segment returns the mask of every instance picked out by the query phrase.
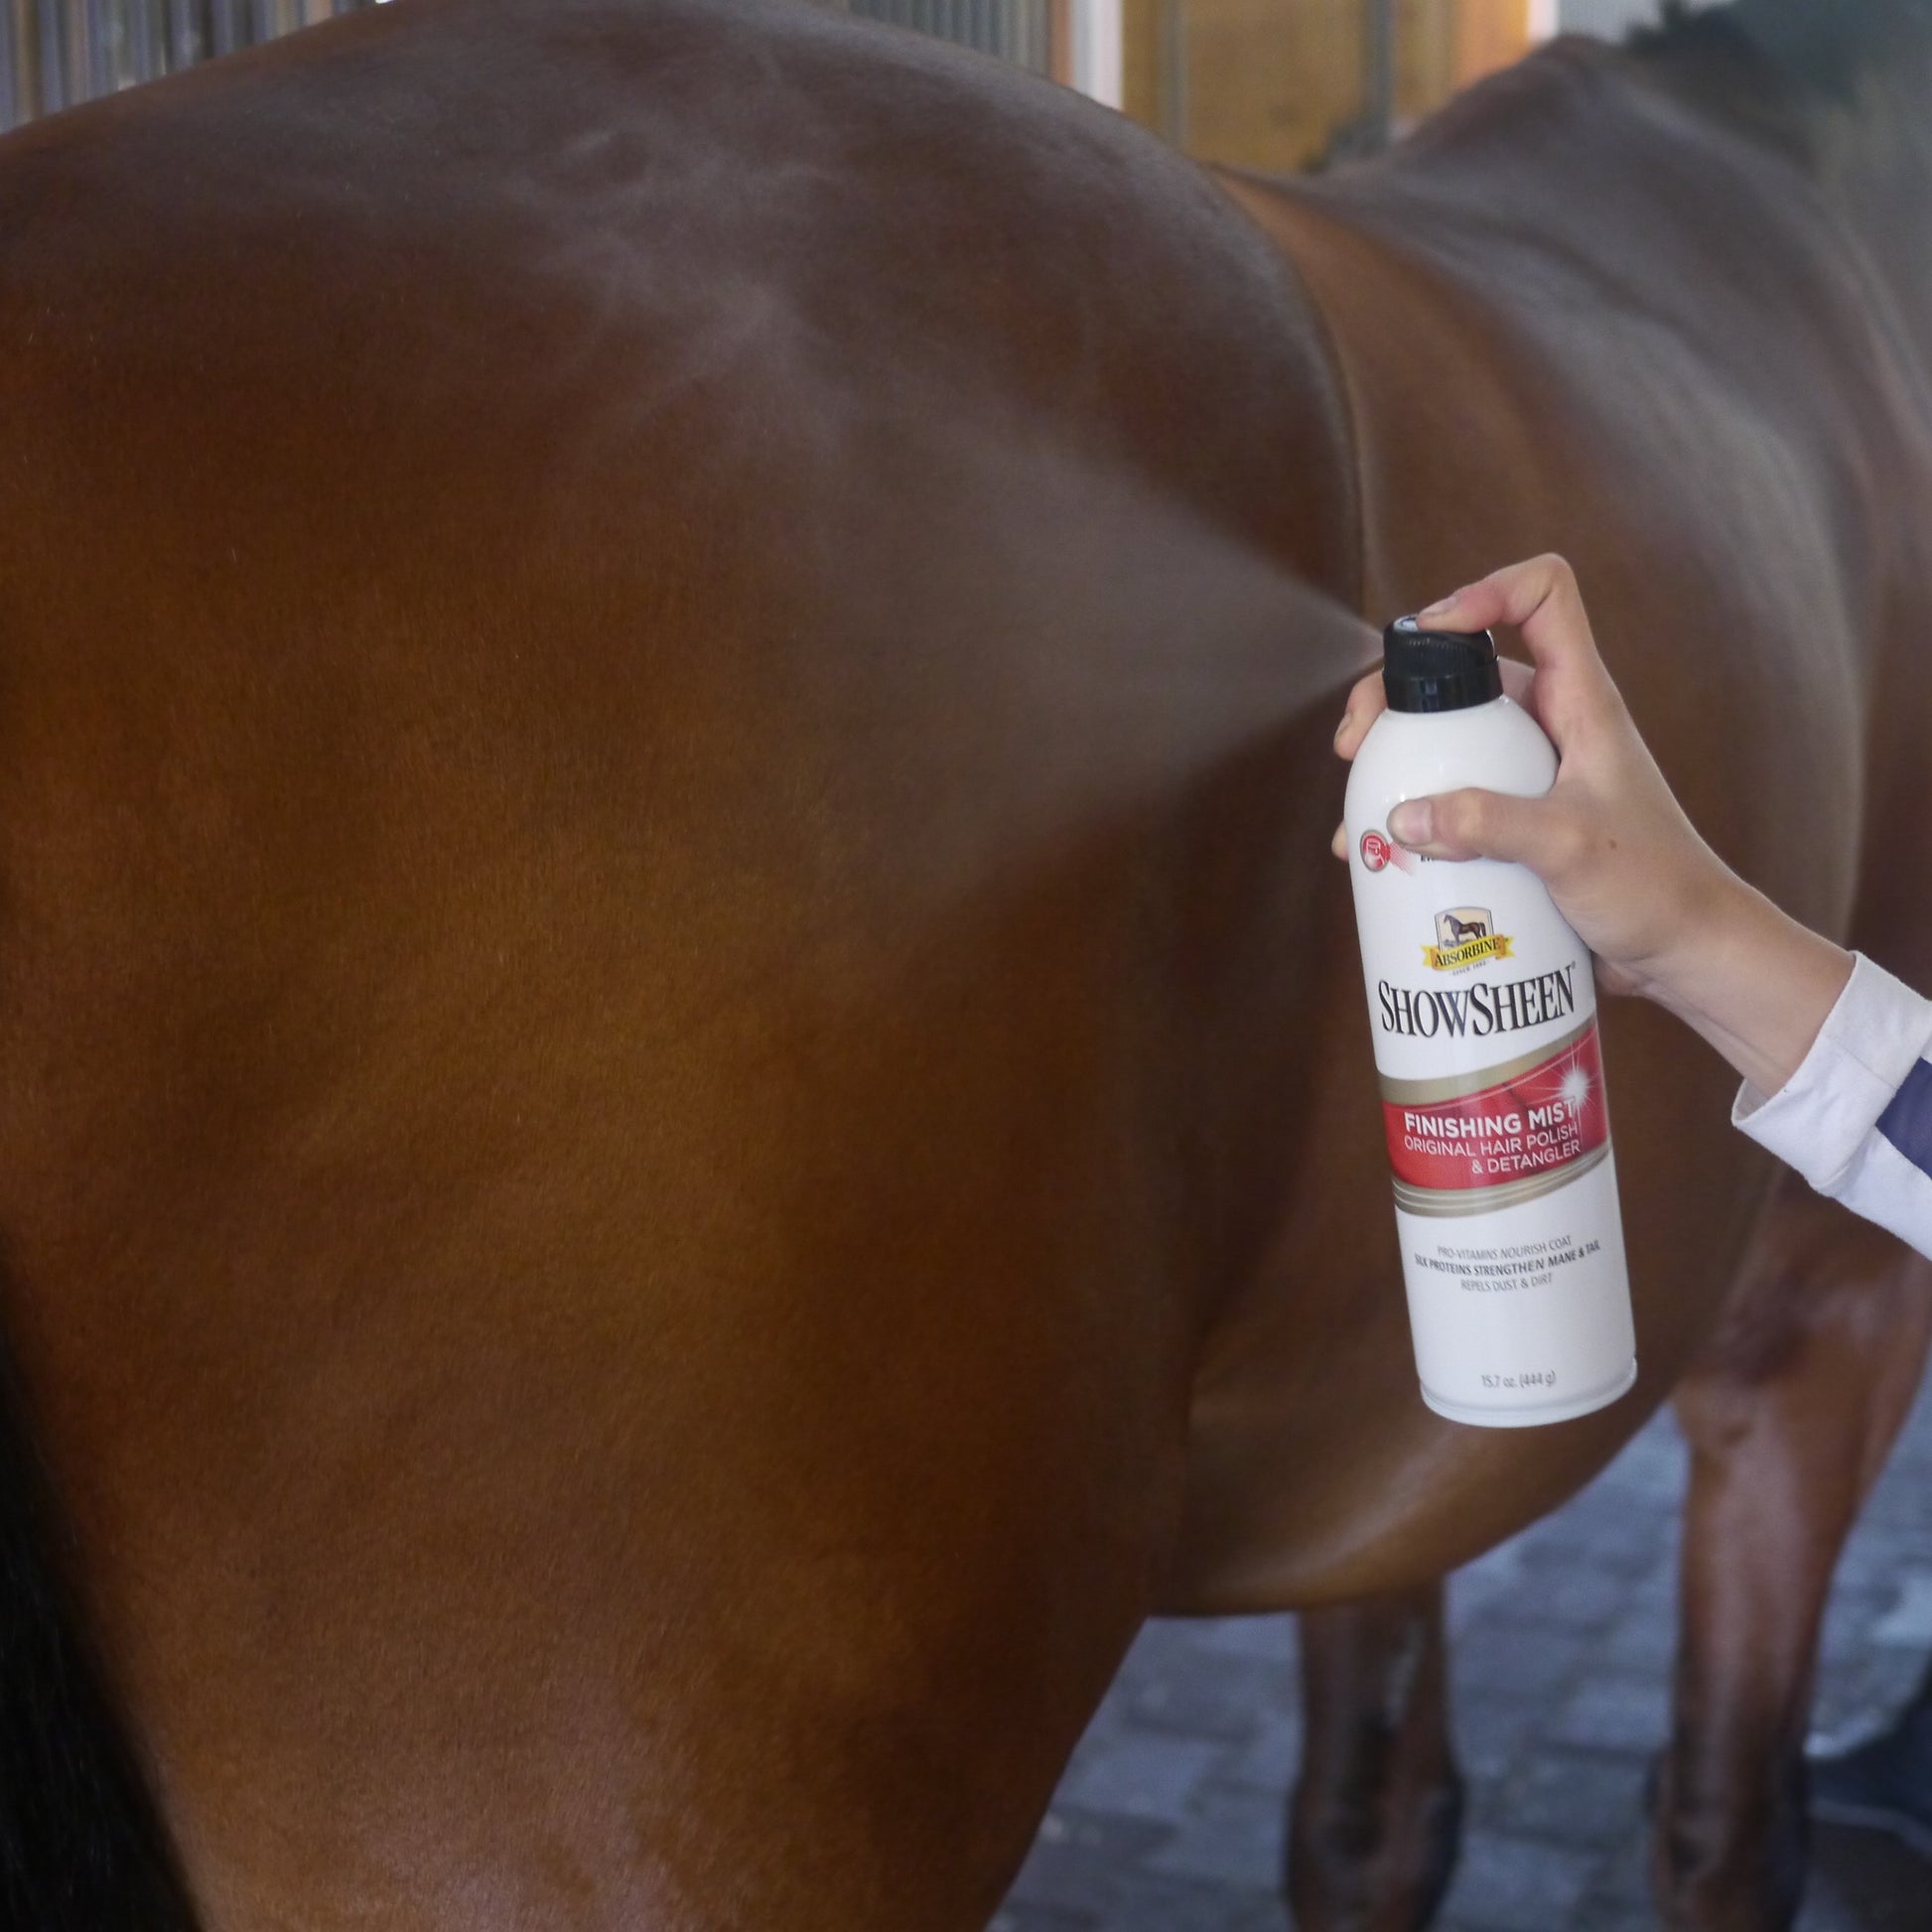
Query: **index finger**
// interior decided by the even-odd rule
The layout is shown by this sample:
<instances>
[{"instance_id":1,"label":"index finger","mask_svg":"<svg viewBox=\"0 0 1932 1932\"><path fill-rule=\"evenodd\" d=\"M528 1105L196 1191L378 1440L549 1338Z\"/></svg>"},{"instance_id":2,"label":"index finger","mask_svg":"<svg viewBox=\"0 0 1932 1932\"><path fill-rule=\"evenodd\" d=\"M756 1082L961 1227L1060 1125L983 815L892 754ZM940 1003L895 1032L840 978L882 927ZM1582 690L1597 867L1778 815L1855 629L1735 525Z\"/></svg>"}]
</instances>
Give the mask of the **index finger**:
<instances>
[{"instance_id":1,"label":"index finger","mask_svg":"<svg viewBox=\"0 0 1932 1932\"><path fill-rule=\"evenodd\" d=\"M1614 687L1598 652L1574 570L1562 556L1549 554L1500 569L1420 615L1423 621L1435 627L1473 630L1501 623L1517 626L1545 682L1537 689L1541 708L1560 729L1564 713L1574 715L1614 702Z\"/></svg>"}]
</instances>

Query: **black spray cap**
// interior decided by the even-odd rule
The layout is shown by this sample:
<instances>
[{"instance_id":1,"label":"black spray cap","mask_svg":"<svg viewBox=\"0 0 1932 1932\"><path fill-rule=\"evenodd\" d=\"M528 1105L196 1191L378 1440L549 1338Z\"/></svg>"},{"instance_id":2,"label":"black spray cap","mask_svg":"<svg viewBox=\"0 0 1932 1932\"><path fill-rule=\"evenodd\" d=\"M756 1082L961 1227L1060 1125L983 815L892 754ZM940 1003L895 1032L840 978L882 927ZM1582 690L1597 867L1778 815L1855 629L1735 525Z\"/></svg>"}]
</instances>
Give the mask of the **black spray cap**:
<instances>
[{"instance_id":1,"label":"black spray cap","mask_svg":"<svg viewBox=\"0 0 1932 1932\"><path fill-rule=\"evenodd\" d=\"M1486 630L1470 633L1425 628L1411 616L1393 622L1384 632L1384 685L1389 707L1396 712L1431 713L1458 710L1487 703L1503 695L1494 637Z\"/></svg>"}]
</instances>

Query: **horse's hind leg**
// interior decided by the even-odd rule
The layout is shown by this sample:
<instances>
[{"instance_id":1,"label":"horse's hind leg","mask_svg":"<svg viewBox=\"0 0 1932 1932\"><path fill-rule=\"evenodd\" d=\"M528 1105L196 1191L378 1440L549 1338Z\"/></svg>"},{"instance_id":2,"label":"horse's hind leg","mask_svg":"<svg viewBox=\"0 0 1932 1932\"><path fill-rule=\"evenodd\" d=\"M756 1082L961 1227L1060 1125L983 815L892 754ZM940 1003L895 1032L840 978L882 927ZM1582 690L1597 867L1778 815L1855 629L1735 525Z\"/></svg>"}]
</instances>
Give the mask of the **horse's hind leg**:
<instances>
[{"instance_id":1,"label":"horse's hind leg","mask_svg":"<svg viewBox=\"0 0 1932 1932\"><path fill-rule=\"evenodd\" d=\"M1694 1455L1685 1528L1675 1725L1659 1791L1654 1872L1664 1922L1676 1932L1777 1932L1793 1923L1803 1888L1807 1851L1804 1749L1823 1612L1840 1550L1914 1397L1932 1328L1932 1268L1896 1243L1785 1176L1762 1219L1719 1339L1676 1398Z\"/></svg>"},{"instance_id":2,"label":"horse's hind leg","mask_svg":"<svg viewBox=\"0 0 1932 1932\"><path fill-rule=\"evenodd\" d=\"M1430 1922L1453 1869L1463 1796L1449 1734L1443 1586L1303 1614L1301 1635L1307 1743L1291 1807L1288 1893L1301 1932L1417 1932Z\"/></svg>"}]
</instances>

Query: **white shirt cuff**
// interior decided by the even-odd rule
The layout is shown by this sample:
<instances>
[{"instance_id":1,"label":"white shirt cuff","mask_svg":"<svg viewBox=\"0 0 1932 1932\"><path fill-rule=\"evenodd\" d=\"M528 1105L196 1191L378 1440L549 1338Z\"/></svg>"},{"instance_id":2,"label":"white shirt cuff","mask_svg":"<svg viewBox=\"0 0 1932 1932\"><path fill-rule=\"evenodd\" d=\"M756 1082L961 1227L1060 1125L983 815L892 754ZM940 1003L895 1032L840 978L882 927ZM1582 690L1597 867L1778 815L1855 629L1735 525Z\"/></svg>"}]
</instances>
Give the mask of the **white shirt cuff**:
<instances>
[{"instance_id":1,"label":"white shirt cuff","mask_svg":"<svg viewBox=\"0 0 1932 1932\"><path fill-rule=\"evenodd\" d=\"M1733 1104L1732 1124L1794 1169L1819 1192L1833 1193L1907 1075L1932 1041L1932 1004L1860 953L1851 977L1802 1064L1775 1096L1767 1098L1746 1081Z\"/></svg>"}]
</instances>

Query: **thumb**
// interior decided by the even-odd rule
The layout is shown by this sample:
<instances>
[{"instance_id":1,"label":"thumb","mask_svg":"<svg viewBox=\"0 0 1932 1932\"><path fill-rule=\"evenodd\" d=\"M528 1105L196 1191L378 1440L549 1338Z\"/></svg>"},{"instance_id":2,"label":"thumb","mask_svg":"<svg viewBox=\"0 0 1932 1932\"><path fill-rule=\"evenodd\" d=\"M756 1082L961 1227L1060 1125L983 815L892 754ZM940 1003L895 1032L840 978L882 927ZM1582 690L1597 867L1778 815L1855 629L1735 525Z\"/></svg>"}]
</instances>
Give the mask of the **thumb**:
<instances>
[{"instance_id":1,"label":"thumb","mask_svg":"<svg viewBox=\"0 0 1932 1932\"><path fill-rule=\"evenodd\" d=\"M1487 858L1526 865L1541 871L1540 861L1553 855L1559 830L1547 798L1527 798L1472 788L1407 801L1393 808L1387 825L1391 834L1402 846L1426 856L1452 861Z\"/></svg>"}]
</instances>

